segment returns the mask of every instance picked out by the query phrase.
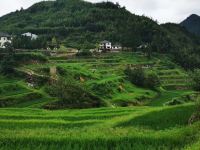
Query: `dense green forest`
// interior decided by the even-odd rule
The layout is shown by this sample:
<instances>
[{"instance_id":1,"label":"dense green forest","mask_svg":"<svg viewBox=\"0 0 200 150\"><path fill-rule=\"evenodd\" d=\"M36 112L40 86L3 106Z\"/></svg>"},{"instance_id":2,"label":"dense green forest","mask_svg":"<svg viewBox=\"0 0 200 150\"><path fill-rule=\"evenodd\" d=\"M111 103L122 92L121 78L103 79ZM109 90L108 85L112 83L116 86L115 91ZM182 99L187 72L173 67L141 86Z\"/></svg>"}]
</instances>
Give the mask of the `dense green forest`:
<instances>
[{"instance_id":1,"label":"dense green forest","mask_svg":"<svg viewBox=\"0 0 200 150\"><path fill-rule=\"evenodd\" d=\"M199 46L200 40L196 36L191 34L179 25L173 24L169 24L159 25L156 21L144 16L138 16L127 11L125 7L121 7L118 3L106 2L98 3L94 4L80 0L59 0L55 1L45 1L35 4L26 10L22 9L4 16L0 18L0 31L5 31L15 35L25 32L31 32L40 35L44 41L51 41L53 37L59 40L61 44L65 45L67 47L71 47L81 49L88 49L95 48L98 42L105 39L109 40L114 43L121 43L123 47L129 47L134 50L142 44L148 45L148 51L153 52L151 51L174 54L173 55L176 61L186 68L192 69L200 66L199 57ZM44 47L43 43L41 47Z\"/></svg>"}]
</instances>

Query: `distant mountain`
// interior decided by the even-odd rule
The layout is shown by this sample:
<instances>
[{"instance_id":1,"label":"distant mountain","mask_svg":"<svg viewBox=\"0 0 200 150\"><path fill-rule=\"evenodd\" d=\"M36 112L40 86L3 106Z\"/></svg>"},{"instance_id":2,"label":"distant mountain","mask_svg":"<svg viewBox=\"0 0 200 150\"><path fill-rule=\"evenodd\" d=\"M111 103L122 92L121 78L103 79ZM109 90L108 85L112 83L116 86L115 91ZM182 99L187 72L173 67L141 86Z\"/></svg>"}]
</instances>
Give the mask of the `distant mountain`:
<instances>
[{"instance_id":1,"label":"distant mountain","mask_svg":"<svg viewBox=\"0 0 200 150\"><path fill-rule=\"evenodd\" d=\"M181 21L181 25L185 27L186 29L192 33L193 33L200 36L200 16L196 15L197 14L192 14L192 15L187 18L187 19L182 22Z\"/></svg>"}]
</instances>

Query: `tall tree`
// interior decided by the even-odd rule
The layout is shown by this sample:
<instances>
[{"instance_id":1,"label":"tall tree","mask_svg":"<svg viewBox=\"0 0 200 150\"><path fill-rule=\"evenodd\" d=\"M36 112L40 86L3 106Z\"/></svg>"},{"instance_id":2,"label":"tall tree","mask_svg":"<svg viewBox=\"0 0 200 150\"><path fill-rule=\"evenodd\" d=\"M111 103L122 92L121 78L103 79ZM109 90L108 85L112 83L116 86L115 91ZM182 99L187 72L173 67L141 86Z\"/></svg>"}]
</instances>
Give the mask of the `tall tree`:
<instances>
[{"instance_id":1,"label":"tall tree","mask_svg":"<svg viewBox=\"0 0 200 150\"><path fill-rule=\"evenodd\" d=\"M12 74L14 72L14 68L16 64L15 63L14 55L15 55L14 49L12 44L11 43L7 43L5 44L6 50L5 48L6 53L1 62L0 67L0 72L4 74Z\"/></svg>"}]
</instances>

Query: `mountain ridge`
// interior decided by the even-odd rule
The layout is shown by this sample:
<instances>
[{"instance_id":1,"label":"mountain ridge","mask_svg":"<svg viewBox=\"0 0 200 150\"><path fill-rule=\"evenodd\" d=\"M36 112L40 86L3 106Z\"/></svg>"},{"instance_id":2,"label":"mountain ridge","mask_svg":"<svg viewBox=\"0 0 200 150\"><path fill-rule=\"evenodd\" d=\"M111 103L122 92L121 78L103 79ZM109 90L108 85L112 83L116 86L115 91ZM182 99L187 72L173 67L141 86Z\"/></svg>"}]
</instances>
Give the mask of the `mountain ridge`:
<instances>
[{"instance_id":1,"label":"mountain ridge","mask_svg":"<svg viewBox=\"0 0 200 150\"><path fill-rule=\"evenodd\" d=\"M184 27L189 31L194 34L200 36L200 16L196 14L193 14L191 15L185 19L185 20L180 23L180 25Z\"/></svg>"}]
</instances>

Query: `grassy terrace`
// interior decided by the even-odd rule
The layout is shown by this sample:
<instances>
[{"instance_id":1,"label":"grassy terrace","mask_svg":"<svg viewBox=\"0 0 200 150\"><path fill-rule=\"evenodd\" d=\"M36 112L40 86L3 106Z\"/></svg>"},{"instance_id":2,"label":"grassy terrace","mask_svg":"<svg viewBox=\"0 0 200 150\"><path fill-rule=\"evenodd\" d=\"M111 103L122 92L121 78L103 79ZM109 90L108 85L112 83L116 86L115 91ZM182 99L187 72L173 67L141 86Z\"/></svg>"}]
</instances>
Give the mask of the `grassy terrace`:
<instances>
[{"instance_id":1,"label":"grassy terrace","mask_svg":"<svg viewBox=\"0 0 200 150\"><path fill-rule=\"evenodd\" d=\"M44 64L31 64L22 66L18 69L24 71L28 70L35 74L42 76L49 76L49 68L54 65L62 71L59 76L66 78L70 75L83 84L101 98L108 103L108 107L92 109L70 110L60 110L52 111L41 109L43 105L56 100L48 95L45 91L43 86L35 88L28 86L25 78L11 78L0 76L0 149L5 150L42 149L51 150L59 149L63 150L70 149L77 150L84 149L99 150L110 149L119 150L146 150L165 149L169 150L174 149L185 149L194 150L199 148L200 144L200 123L196 123L190 126L188 124L188 120L195 110L195 106L193 102L189 102L181 105L173 106L166 106L165 104L175 98L194 93L189 87L188 74L183 69L176 65L166 56L155 56L150 60L141 54L129 53L120 53L118 54L105 54L97 57L81 58L68 58L50 57L49 62ZM155 91L138 87L130 83L125 77L124 70L129 64L133 67L138 66L157 72L162 82L162 86L160 92ZM136 100L141 100L143 106L133 106ZM125 105L130 107L120 107Z\"/></svg>"},{"instance_id":2,"label":"grassy terrace","mask_svg":"<svg viewBox=\"0 0 200 150\"><path fill-rule=\"evenodd\" d=\"M69 75L74 77L76 80L81 82L82 78L82 84L86 85L88 89L92 91L106 101L111 106L120 106L135 105L135 101L142 100L140 101L148 100L144 102L149 104L147 105L157 105L161 106L167 102L172 100L172 98L180 96L191 92L189 88L189 81L187 73L183 69L176 65L166 56L160 55L156 55L150 59L149 59L142 54L130 53L120 53L114 54L109 53L94 57L65 58L67 57L50 57L50 62L43 64L33 64L21 66L18 70L30 72L38 76L49 76L49 70L52 66L56 66L58 68L58 74L60 69L65 73L59 75L66 79ZM0 102L2 102L2 106L17 107L33 107L40 108L44 104L49 102L55 100L55 99L48 96L45 92L42 87L35 89L27 86L25 79L9 79L1 76L0 81L0 90L1 94L0 98ZM138 87L135 86L125 79L124 71L127 66L137 67L138 66L146 68L147 71L153 70L158 74L161 80L164 90L160 93L151 90ZM31 100L26 98L31 96L29 95L33 95ZM13 102L6 104L3 102L8 102L8 100ZM15 97L17 97L17 101L14 101ZM36 97L33 96L37 95Z\"/></svg>"},{"instance_id":3,"label":"grassy terrace","mask_svg":"<svg viewBox=\"0 0 200 150\"><path fill-rule=\"evenodd\" d=\"M34 89L28 86L28 85L24 80L20 79L13 79L6 77L4 77L0 76L0 105L1 109L3 107L34 107L39 108L44 104L54 100L50 97L40 89Z\"/></svg>"},{"instance_id":4,"label":"grassy terrace","mask_svg":"<svg viewBox=\"0 0 200 150\"><path fill-rule=\"evenodd\" d=\"M192 104L183 105L174 107L143 107L121 108L106 108L82 110L73 110L49 111L38 109L1 109L0 112L0 145L1 149L78 149L125 149L123 150L132 149L179 149L190 148L192 149L196 146L192 144L199 139L200 124L198 123L188 127L187 123L188 119L195 109Z\"/></svg>"}]
</instances>

